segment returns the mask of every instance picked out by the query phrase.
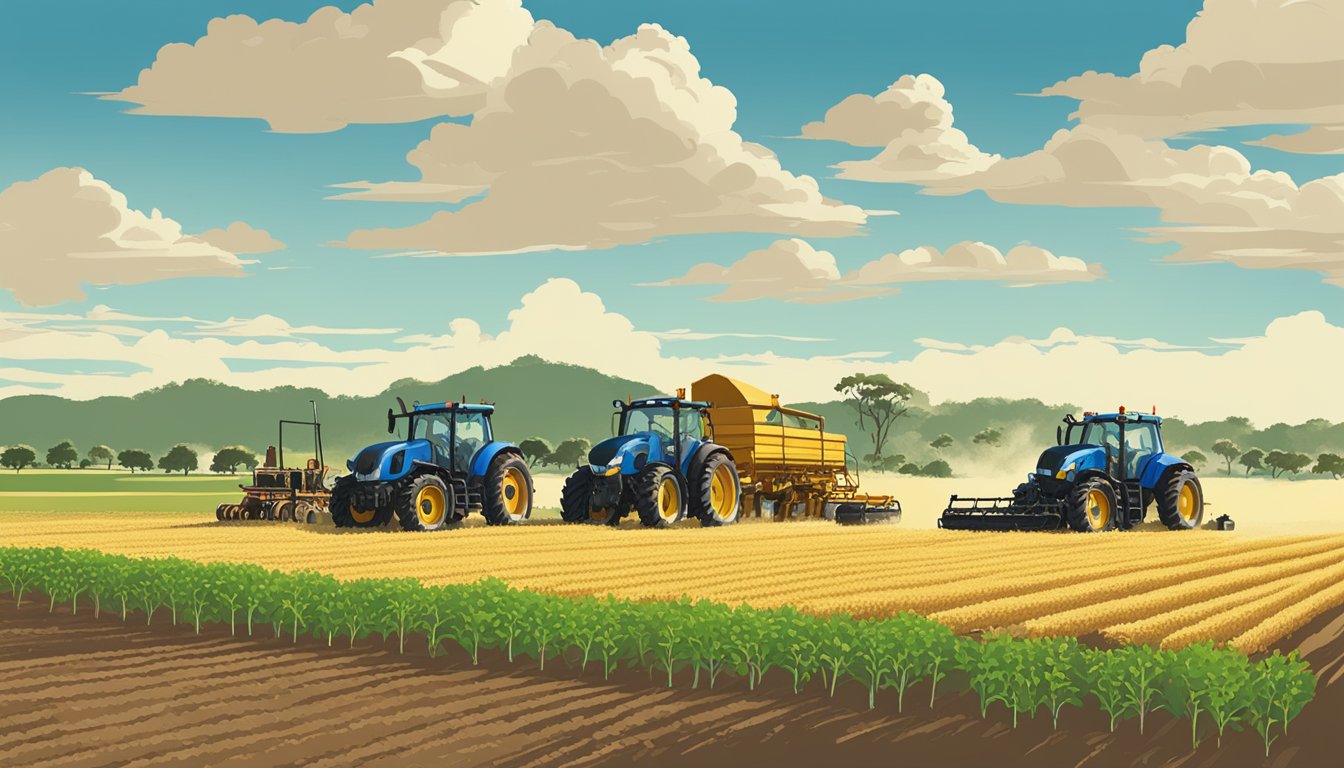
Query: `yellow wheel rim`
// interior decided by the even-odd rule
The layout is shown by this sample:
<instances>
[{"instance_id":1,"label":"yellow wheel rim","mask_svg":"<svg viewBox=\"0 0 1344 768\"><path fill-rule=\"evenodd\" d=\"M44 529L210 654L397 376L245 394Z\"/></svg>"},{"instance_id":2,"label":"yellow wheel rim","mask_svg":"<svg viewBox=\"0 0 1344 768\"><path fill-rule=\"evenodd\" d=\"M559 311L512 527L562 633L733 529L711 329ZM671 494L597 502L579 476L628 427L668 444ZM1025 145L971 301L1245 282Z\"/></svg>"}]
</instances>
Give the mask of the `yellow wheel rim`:
<instances>
[{"instance_id":1,"label":"yellow wheel rim","mask_svg":"<svg viewBox=\"0 0 1344 768\"><path fill-rule=\"evenodd\" d=\"M676 479L668 475L660 483L658 493L659 516L666 522L674 522L678 519L681 507L680 493Z\"/></svg>"},{"instance_id":2,"label":"yellow wheel rim","mask_svg":"<svg viewBox=\"0 0 1344 768\"><path fill-rule=\"evenodd\" d=\"M609 522L613 515L613 510L607 507L598 507L590 510L589 515L590 521L600 524L605 524Z\"/></svg>"},{"instance_id":3,"label":"yellow wheel rim","mask_svg":"<svg viewBox=\"0 0 1344 768\"><path fill-rule=\"evenodd\" d=\"M415 502L417 515L421 524L427 527L434 527L439 525L443 520L446 514L446 500L442 489L437 486L431 484L423 487L417 494Z\"/></svg>"},{"instance_id":4,"label":"yellow wheel rim","mask_svg":"<svg viewBox=\"0 0 1344 768\"><path fill-rule=\"evenodd\" d=\"M1101 489L1093 489L1088 492L1086 503L1086 511L1090 526L1095 530L1103 530L1108 524L1111 517L1111 506L1108 498Z\"/></svg>"},{"instance_id":5,"label":"yellow wheel rim","mask_svg":"<svg viewBox=\"0 0 1344 768\"><path fill-rule=\"evenodd\" d=\"M1181 489L1178 495L1178 511L1181 517L1188 521L1194 520L1197 512L1197 499L1196 494L1193 488L1190 484L1186 484Z\"/></svg>"},{"instance_id":6,"label":"yellow wheel rim","mask_svg":"<svg viewBox=\"0 0 1344 768\"><path fill-rule=\"evenodd\" d=\"M375 509L363 510L359 510L351 506L350 513L353 521L357 523L364 524L371 522L375 514Z\"/></svg>"},{"instance_id":7,"label":"yellow wheel rim","mask_svg":"<svg viewBox=\"0 0 1344 768\"><path fill-rule=\"evenodd\" d=\"M526 480L521 470L515 467L510 467L503 474L501 490L505 512L514 518L526 513L528 506L528 496L529 492Z\"/></svg>"},{"instance_id":8,"label":"yellow wheel rim","mask_svg":"<svg viewBox=\"0 0 1344 768\"><path fill-rule=\"evenodd\" d=\"M736 513L738 502L737 486L735 472L726 464L721 464L715 470L711 479L710 490L710 502L711 512L718 520L723 521L731 520Z\"/></svg>"}]
</instances>

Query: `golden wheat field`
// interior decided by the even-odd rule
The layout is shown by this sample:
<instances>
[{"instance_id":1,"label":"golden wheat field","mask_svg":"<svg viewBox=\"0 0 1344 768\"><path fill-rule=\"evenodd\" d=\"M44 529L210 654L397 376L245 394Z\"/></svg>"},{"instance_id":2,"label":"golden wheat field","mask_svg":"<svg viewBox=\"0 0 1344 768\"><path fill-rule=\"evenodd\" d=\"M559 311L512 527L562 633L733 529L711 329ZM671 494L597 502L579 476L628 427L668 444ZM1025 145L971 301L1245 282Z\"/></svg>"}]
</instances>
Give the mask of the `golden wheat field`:
<instances>
[{"instance_id":1,"label":"golden wheat field","mask_svg":"<svg viewBox=\"0 0 1344 768\"><path fill-rule=\"evenodd\" d=\"M470 527L424 535L387 531L358 532L260 522L214 522L161 513L66 513L55 526L51 515L6 513L5 545L99 549L129 555L182 557L203 561L245 561L276 569L313 569L343 578L409 576L430 583L463 582L494 575L515 586L572 596L609 594L634 599L693 597L764 607L790 605L815 613L846 612L863 618L910 611L931 616L963 632L997 629L1032 635L1096 633L1111 640L1178 646L1206 639L1252 651L1266 649L1323 612L1344 603L1344 534L1289 537L1241 537L1211 531L1091 534L982 534L908 529L894 524L844 528L828 522L750 523L719 529L682 528L663 530L537 524L512 528Z\"/></svg>"}]
</instances>

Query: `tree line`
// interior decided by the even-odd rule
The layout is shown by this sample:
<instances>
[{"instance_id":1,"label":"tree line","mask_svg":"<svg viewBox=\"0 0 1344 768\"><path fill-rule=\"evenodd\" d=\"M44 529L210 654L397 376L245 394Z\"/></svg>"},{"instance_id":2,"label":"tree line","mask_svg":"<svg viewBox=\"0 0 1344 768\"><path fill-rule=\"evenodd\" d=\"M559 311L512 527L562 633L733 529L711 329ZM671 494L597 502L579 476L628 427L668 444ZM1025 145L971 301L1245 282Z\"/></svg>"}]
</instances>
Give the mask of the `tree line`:
<instances>
[{"instance_id":1,"label":"tree line","mask_svg":"<svg viewBox=\"0 0 1344 768\"><path fill-rule=\"evenodd\" d=\"M1329 474L1335 480L1344 474L1344 456L1332 452L1320 453L1314 460L1310 455L1298 452L1274 450L1267 451L1255 447L1244 450L1230 439L1220 439L1211 446L1211 451L1225 461L1225 471L1228 476L1232 475L1234 462L1243 468L1247 477L1256 472L1268 472L1271 478L1294 476L1309 468L1311 474Z\"/></svg>"},{"instance_id":2,"label":"tree line","mask_svg":"<svg viewBox=\"0 0 1344 768\"><path fill-rule=\"evenodd\" d=\"M156 460L148 450L128 449L113 453L114 449L105 445L94 445L81 460L79 450L69 441L63 441L46 450L45 466L69 470L77 467L81 469L96 468L111 470L113 462L132 473L153 471L156 467L166 473L181 472L186 475L199 468L199 454L186 444L178 444ZM238 446L223 447L215 453L208 468L210 472L235 474L240 466L252 470L260 462L249 449ZM40 466L37 451L29 445L14 445L0 451L0 467L12 469L17 473L26 468Z\"/></svg>"}]
</instances>

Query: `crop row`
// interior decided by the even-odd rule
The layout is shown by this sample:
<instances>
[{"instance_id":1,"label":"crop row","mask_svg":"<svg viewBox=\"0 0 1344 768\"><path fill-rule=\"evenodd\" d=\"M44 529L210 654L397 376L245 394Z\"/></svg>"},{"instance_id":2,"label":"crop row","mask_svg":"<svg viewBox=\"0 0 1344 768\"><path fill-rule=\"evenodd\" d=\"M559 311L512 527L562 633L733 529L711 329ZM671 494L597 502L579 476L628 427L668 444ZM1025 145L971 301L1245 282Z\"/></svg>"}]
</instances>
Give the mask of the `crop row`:
<instances>
[{"instance_id":1,"label":"crop row","mask_svg":"<svg viewBox=\"0 0 1344 768\"><path fill-rule=\"evenodd\" d=\"M607 677L621 666L645 669L672 684L689 672L692 687L714 686L722 674L739 675L753 691L767 674L787 676L797 693L815 679L833 697L837 684L849 680L864 686L872 708L880 691L894 689L898 711L912 688L927 684L931 708L940 683L953 673L978 696L983 717L996 702L1011 713L1014 728L1022 715L1048 714L1056 727L1062 711L1091 700L1109 715L1112 731L1120 720L1136 718L1141 732L1149 715L1159 708L1190 722L1192 745L1197 744L1201 724L1215 728L1219 739L1228 728L1255 727L1267 750L1314 694L1315 678L1296 654L1275 654L1253 662L1240 652L1199 644L1172 651L1137 645L1098 651L1069 638L959 637L946 625L907 612L883 619L856 619L848 615L812 616L788 607L765 610L688 599L646 602L594 597L571 598L512 588L496 579L431 587L413 579L362 579L344 582L310 571L288 573L246 564L132 558L87 550L0 548L0 578L20 607L25 597L42 594L53 612L57 604L118 613L124 622L136 610L151 624L156 615L192 625L198 633L206 622L227 623L234 634L269 627L275 637L318 636L331 646L339 636L350 644L374 634L396 641L400 653L413 635L423 639L432 657L452 643L478 661L486 648L535 660L541 668L557 657L584 670L595 666Z\"/></svg>"}]
</instances>

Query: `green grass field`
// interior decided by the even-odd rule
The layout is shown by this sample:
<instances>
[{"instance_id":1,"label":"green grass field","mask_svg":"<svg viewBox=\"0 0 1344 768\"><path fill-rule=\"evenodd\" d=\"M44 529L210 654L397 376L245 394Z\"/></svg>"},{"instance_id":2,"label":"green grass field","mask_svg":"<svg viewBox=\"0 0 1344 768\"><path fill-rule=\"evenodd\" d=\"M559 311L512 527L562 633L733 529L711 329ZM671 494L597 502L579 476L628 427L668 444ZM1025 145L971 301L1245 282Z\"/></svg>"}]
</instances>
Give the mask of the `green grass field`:
<instances>
[{"instance_id":1,"label":"green grass field","mask_svg":"<svg viewBox=\"0 0 1344 768\"><path fill-rule=\"evenodd\" d=\"M249 475L175 475L92 470L29 470L16 474L11 472L0 474L0 511L157 512L175 512L213 516L216 505L228 501L236 501L242 497L237 485L250 481Z\"/></svg>"}]
</instances>

